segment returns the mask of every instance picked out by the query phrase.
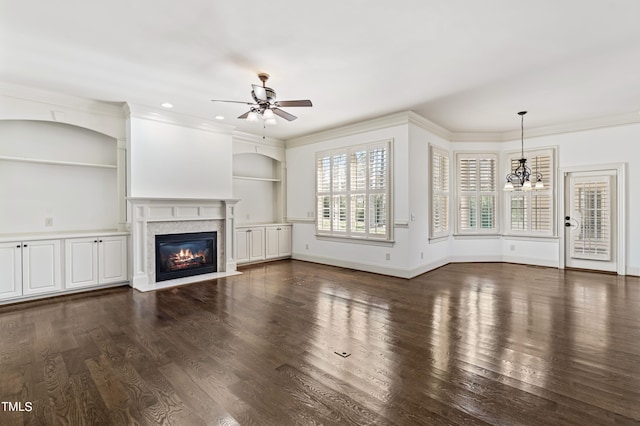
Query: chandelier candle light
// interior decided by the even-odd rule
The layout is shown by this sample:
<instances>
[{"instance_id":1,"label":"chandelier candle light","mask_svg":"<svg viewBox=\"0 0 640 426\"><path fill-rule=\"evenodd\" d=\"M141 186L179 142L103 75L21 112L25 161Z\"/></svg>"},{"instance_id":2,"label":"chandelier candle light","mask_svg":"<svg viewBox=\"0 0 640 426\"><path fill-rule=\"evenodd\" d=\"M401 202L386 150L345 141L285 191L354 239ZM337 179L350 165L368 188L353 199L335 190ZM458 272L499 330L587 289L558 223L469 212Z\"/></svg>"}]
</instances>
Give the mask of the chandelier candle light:
<instances>
[{"instance_id":1,"label":"chandelier candle light","mask_svg":"<svg viewBox=\"0 0 640 426\"><path fill-rule=\"evenodd\" d=\"M532 175L531 170L526 164L527 160L524 155L524 129L523 124L524 116L528 111L522 111L517 113L521 116L521 157L519 160L519 166L506 176L506 182L504 186L504 191L514 191L513 181L520 183L520 188L524 191L530 191L533 189L539 190L544 188L542 180L542 175L536 171L534 176L536 181L534 189L532 188L531 179Z\"/></svg>"}]
</instances>

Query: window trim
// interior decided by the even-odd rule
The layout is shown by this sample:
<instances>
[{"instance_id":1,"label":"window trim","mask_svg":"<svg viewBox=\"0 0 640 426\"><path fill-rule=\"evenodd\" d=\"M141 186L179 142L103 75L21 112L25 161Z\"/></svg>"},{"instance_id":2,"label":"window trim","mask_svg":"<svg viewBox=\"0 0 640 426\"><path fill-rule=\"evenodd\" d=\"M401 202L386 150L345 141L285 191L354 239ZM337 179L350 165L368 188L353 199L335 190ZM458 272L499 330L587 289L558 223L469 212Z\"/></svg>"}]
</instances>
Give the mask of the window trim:
<instances>
[{"instance_id":1,"label":"window trim","mask_svg":"<svg viewBox=\"0 0 640 426\"><path fill-rule=\"evenodd\" d=\"M429 210L428 208L429 220L429 241L435 241L447 239L451 234L452 227L451 224L451 201L452 197L451 182L452 184L451 173L452 169L451 164L451 154L449 150L433 144L429 144L428 171L429 174L428 179L429 184L428 188ZM434 176L433 163L434 153L448 159L447 169L448 179L446 191L440 192L447 197L447 226L446 230L438 231L434 231L434 211L435 205L434 200L434 196L437 195L434 189Z\"/></svg>"},{"instance_id":2,"label":"window trim","mask_svg":"<svg viewBox=\"0 0 640 426\"><path fill-rule=\"evenodd\" d=\"M394 243L393 200L393 139L386 139L377 141L341 147L328 150L316 151L315 156L315 238L335 241L379 244ZM365 149L367 153L367 184L364 191L367 202L365 214L369 216L369 200L371 194L385 194L387 199L386 208L386 234L352 233L348 230L351 219L351 206L350 199L352 191L350 187L351 183L351 168L350 157L352 153ZM319 229L319 219L318 201L320 196L329 196L332 200L334 196L333 179L330 179L328 192L318 190L318 161L324 157L330 157L332 163L335 156L345 154L347 158L346 169L346 191L340 191L340 195L346 195L346 231L324 230ZM387 187L385 191L376 190L369 187L369 154L372 149L383 146L386 150ZM330 218L331 229L334 219Z\"/></svg>"},{"instance_id":3,"label":"window trim","mask_svg":"<svg viewBox=\"0 0 640 426\"><path fill-rule=\"evenodd\" d=\"M557 237L558 233L557 220L558 203L556 197L556 183L558 178L557 167L558 150L556 146L544 146L527 150L523 153L528 160L533 156L537 156L549 154L551 158L550 165L550 169L551 177L547 186L544 190L540 191L535 190L524 192L526 198L527 212L527 229L523 230L511 230L511 197L515 194L522 194L522 191L507 192L503 191L503 211L504 215L503 226L504 226L502 235L514 237L551 238ZM548 194L550 199L550 231L532 231L531 228L531 198L536 192ZM503 165L505 168L504 175L509 173L512 160L521 158L522 152L521 150L504 151ZM531 171L535 173L535 166ZM532 164L526 164L531 168Z\"/></svg>"},{"instance_id":4,"label":"window trim","mask_svg":"<svg viewBox=\"0 0 640 426\"><path fill-rule=\"evenodd\" d=\"M500 154L496 151L454 151L454 170L455 184L454 188L455 194L454 206L455 224L455 229L454 236L481 236L500 235L501 215L500 203L501 197L499 193L501 189L499 185L500 173L499 174ZM461 195L460 186L459 159L464 157L477 159L490 157L494 160L495 174L494 191L490 191L494 198L495 205L494 209L495 221L495 226L489 229L483 230L479 227L474 230L461 230L460 215L460 199ZM478 187L475 197L480 197L489 193L489 191L481 191Z\"/></svg>"}]
</instances>

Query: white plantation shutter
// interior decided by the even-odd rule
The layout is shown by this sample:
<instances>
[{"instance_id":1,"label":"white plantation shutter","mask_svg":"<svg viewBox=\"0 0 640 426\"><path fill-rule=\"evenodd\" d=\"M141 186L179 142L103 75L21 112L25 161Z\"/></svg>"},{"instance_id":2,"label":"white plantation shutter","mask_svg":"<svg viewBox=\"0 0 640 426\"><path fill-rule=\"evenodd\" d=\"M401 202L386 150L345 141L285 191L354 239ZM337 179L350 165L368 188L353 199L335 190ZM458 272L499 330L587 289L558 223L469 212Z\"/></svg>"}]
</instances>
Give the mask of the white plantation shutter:
<instances>
[{"instance_id":1,"label":"white plantation shutter","mask_svg":"<svg viewBox=\"0 0 640 426\"><path fill-rule=\"evenodd\" d=\"M456 157L457 195L457 232L462 234L487 233L497 233L497 192L496 188L497 170L497 158L496 154L478 153L457 153Z\"/></svg>"},{"instance_id":2,"label":"white plantation shutter","mask_svg":"<svg viewBox=\"0 0 640 426\"><path fill-rule=\"evenodd\" d=\"M391 141L351 147L317 154L317 192L317 234L324 235L350 237L364 239L391 239L390 215L391 183L390 165Z\"/></svg>"},{"instance_id":3,"label":"white plantation shutter","mask_svg":"<svg viewBox=\"0 0 640 426\"><path fill-rule=\"evenodd\" d=\"M506 228L508 233L517 235L554 236L553 218L554 204L553 191L555 187L555 175L554 171L555 157L555 149L549 148L540 150L525 152L525 158L527 158L527 166L532 170L532 187L536 184L534 176L539 172L542 176L542 182L544 186L543 190L522 191L519 181L513 182L514 191L505 193L506 198L507 220ZM520 151L507 154L507 166L510 171L518 167L521 156Z\"/></svg>"},{"instance_id":4,"label":"white plantation shutter","mask_svg":"<svg viewBox=\"0 0 640 426\"><path fill-rule=\"evenodd\" d=\"M317 195L317 229L320 231L331 231L331 156L323 156L316 159L317 169L317 177L316 175L317 189L316 191Z\"/></svg>"},{"instance_id":5,"label":"white plantation shutter","mask_svg":"<svg viewBox=\"0 0 640 426\"><path fill-rule=\"evenodd\" d=\"M574 179L573 185L574 189L574 196L572 202L572 214L577 216L580 231L573 235L571 243L572 257L607 261L611 260L611 183L610 176L598 176L593 178L582 178Z\"/></svg>"},{"instance_id":6,"label":"white plantation shutter","mask_svg":"<svg viewBox=\"0 0 640 426\"><path fill-rule=\"evenodd\" d=\"M431 227L430 238L436 238L449 235L449 196L450 192L449 185L449 152L432 146L430 148L431 162L431 182L430 186L431 190Z\"/></svg>"}]
</instances>

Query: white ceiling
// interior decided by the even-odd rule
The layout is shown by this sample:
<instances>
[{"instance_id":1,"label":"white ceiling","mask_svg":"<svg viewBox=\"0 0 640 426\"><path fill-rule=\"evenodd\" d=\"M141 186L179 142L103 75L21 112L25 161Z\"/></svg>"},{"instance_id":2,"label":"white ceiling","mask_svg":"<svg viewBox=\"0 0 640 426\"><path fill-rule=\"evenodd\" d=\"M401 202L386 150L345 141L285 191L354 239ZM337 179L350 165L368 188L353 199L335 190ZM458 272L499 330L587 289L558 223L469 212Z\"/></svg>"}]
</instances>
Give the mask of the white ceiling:
<instances>
[{"instance_id":1,"label":"white ceiling","mask_svg":"<svg viewBox=\"0 0 640 426\"><path fill-rule=\"evenodd\" d=\"M261 135L262 127L234 118L248 110L244 105L209 102L211 98L250 101L250 84L258 84L257 72L270 72L269 86L277 91L279 99L312 99L314 108L283 108L300 118L290 123L278 119L278 126L266 128L269 136L286 139L403 110L411 110L454 132L504 132L519 129L518 110L529 109L524 125L531 128L640 112L640 1L636 0L484 0L399 0L394 2L363 0L310 2L297 0L246 1L198 0L121 0L97 1L75 0L0 0L0 81L50 90L97 100L135 103L159 108L161 102L172 102L175 112L211 119L218 114L242 131Z\"/></svg>"}]
</instances>

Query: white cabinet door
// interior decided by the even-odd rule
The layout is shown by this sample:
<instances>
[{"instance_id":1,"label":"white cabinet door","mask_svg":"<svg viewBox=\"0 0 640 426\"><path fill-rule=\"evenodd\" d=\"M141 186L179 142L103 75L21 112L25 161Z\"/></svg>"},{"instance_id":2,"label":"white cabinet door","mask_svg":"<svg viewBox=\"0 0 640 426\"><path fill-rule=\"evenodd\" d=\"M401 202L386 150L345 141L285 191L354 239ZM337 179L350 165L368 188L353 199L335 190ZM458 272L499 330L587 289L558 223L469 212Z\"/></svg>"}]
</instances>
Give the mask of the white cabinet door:
<instances>
[{"instance_id":1,"label":"white cabinet door","mask_svg":"<svg viewBox=\"0 0 640 426\"><path fill-rule=\"evenodd\" d=\"M98 284L98 238L79 238L77 239L70 239L65 241L65 278L65 288L79 288Z\"/></svg>"},{"instance_id":2,"label":"white cabinet door","mask_svg":"<svg viewBox=\"0 0 640 426\"><path fill-rule=\"evenodd\" d=\"M0 299L6 299L22 295L22 263L21 248L22 244L18 241L13 243L4 243L0 244Z\"/></svg>"},{"instance_id":3,"label":"white cabinet door","mask_svg":"<svg viewBox=\"0 0 640 426\"><path fill-rule=\"evenodd\" d=\"M266 227L266 249L265 256L267 259L274 258L279 256L279 227Z\"/></svg>"},{"instance_id":4,"label":"white cabinet door","mask_svg":"<svg viewBox=\"0 0 640 426\"><path fill-rule=\"evenodd\" d=\"M250 247L249 233L247 229L239 229L235 231L235 245L236 253L235 257L238 264L247 262L249 261Z\"/></svg>"},{"instance_id":5,"label":"white cabinet door","mask_svg":"<svg viewBox=\"0 0 640 426\"><path fill-rule=\"evenodd\" d=\"M23 271L23 295L29 295L53 292L61 289L61 269L60 240L47 240L45 241L30 241L23 243L22 251Z\"/></svg>"},{"instance_id":6,"label":"white cabinet door","mask_svg":"<svg viewBox=\"0 0 640 426\"><path fill-rule=\"evenodd\" d=\"M127 240L126 236L113 236L109 237L100 237L98 240L98 266L99 270L98 277L98 283L103 284L125 281L127 278L127 269L126 244Z\"/></svg>"},{"instance_id":7,"label":"white cabinet door","mask_svg":"<svg viewBox=\"0 0 640 426\"><path fill-rule=\"evenodd\" d=\"M291 255L291 226L283 225L278 226L266 227L266 259L289 256Z\"/></svg>"},{"instance_id":8,"label":"white cabinet door","mask_svg":"<svg viewBox=\"0 0 640 426\"><path fill-rule=\"evenodd\" d=\"M249 233L250 245L250 253L249 260L251 261L264 260L265 258L264 235L265 227L260 227L258 228L251 228Z\"/></svg>"},{"instance_id":9,"label":"white cabinet door","mask_svg":"<svg viewBox=\"0 0 640 426\"><path fill-rule=\"evenodd\" d=\"M278 256L289 256L292 254L291 243L291 226L280 226L278 232Z\"/></svg>"}]
</instances>

